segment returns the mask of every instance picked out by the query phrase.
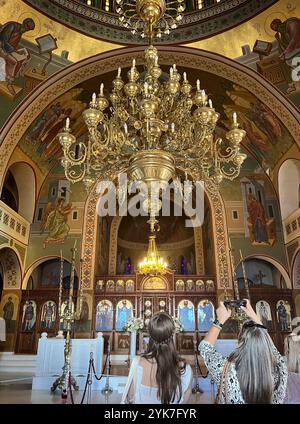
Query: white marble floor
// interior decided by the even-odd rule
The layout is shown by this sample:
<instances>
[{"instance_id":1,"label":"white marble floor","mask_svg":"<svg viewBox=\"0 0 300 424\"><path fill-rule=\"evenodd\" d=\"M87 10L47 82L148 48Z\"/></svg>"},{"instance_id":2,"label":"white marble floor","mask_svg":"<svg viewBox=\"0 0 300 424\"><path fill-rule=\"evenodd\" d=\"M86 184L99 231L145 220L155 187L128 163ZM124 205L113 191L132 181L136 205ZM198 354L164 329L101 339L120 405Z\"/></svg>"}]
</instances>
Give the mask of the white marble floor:
<instances>
[{"instance_id":1,"label":"white marble floor","mask_svg":"<svg viewBox=\"0 0 300 424\"><path fill-rule=\"evenodd\" d=\"M59 391L54 394L47 390L40 390L32 391L31 387L32 383L32 375L19 373L14 375L3 373L0 376L0 404L57 404L66 403L64 400L63 402ZM211 393L211 385L209 379L200 379L199 382L200 387L203 391L202 395L198 393L192 395L189 404L208 404L213 403ZM90 404L120 404L121 398L121 393L115 392L106 397L99 391L92 391L89 401ZM82 390L77 392L73 392L74 403L80 403L83 394ZM71 403L70 398L66 402ZM88 403L86 398L84 403Z\"/></svg>"}]
</instances>

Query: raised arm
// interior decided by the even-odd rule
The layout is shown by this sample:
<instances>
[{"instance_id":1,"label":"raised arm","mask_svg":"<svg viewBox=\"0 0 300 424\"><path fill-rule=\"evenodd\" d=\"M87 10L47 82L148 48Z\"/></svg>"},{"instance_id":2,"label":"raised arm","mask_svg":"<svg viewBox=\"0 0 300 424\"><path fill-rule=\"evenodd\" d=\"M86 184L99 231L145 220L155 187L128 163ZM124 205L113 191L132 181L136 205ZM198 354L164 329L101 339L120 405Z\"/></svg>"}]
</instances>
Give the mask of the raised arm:
<instances>
[{"instance_id":1,"label":"raised arm","mask_svg":"<svg viewBox=\"0 0 300 424\"><path fill-rule=\"evenodd\" d=\"M230 318L231 314L231 310L226 308L223 302L220 302L219 306L216 311L216 315L217 319L220 324L219 328L217 325L213 325L206 335L204 339L204 340L212 345L214 345L215 344L217 340L221 330L221 326L223 326L226 321Z\"/></svg>"},{"instance_id":2,"label":"raised arm","mask_svg":"<svg viewBox=\"0 0 300 424\"><path fill-rule=\"evenodd\" d=\"M216 342L222 327L224 323L228 320L231 315L231 310L226 309L222 301L216 311L217 322L215 322L205 337L201 342L199 346L199 351L201 356L204 360L206 366L212 378L217 385L221 384L220 383L221 377L226 358L223 357L221 353L217 352L214 346Z\"/></svg>"}]
</instances>

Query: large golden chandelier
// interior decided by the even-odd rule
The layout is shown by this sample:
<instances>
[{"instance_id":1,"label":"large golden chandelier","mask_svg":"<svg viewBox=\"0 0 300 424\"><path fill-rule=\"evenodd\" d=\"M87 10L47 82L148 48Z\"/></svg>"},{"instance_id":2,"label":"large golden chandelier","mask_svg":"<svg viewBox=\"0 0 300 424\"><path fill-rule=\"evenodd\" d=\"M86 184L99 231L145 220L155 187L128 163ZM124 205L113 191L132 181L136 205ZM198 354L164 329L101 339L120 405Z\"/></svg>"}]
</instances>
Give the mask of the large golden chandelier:
<instances>
[{"instance_id":1,"label":"large golden chandelier","mask_svg":"<svg viewBox=\"0 0 300 424\"><path fill-rule=\"evenodd\" d=\"M201 88L199 79L194 84L189 81L185 71L181 76L175 64L170 69L168 74L164 73L159 65L158 50L151 44L145 51L145 64L143 70L138 70L134 58L131 68L127 73L127 78L123 79L120 67L112 84L112 91L107 96L102 83L98 95L94 93L88 108L82 113L88 132L86 141L77 143L76 139L71 133L70 122L68 118L65 128L58 136L63 149L62 163L66 178L73 183L82 181L88 190L99 180L110 179L122 173L126 171L131 181L141 180L145 182L174 180L180 171L188 175L195 181L203 181L210 190L217 190L224 179L233 180L238 176L246 155L241 152L241 142L247 133L239 127L236 113L233 114L233 123L224 140L215 136L216 126L220 116L215 110L205 91ZM164 12L164 0L139 0L137 4L137 12L142 20L148 24L150 34ZM79 152L74 148L79 143Z\"/></svg>"},{"instance_id":2,"label":"large golden chandelier","mask_svg":"<svg viewBox=\"0 0 300 424\"><path fill-rule=\"evenodd\" d=\"M158 222L152 214L148 222L150 225L150 232L148 248L147 255L141 263L140 261L138 268L138 272L141 274L156 276L157 275L161 275L165 274L168 270L168 265L159 254L156 244L156 236L155 232L159 229Z\"/></svg>"}]
</instances>

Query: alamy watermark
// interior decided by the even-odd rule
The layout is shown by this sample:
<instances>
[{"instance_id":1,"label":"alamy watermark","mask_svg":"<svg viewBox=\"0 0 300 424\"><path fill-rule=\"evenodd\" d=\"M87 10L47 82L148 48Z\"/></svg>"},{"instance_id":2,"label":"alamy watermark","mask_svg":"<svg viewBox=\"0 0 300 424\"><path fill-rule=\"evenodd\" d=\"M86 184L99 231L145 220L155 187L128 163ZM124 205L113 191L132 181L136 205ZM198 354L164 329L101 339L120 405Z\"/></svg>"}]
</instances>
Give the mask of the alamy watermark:
<instances>
[{"instance_id":1,"label":"alamy watermark","mask_svg":"<svg viewBox=\"0 0 300 424\"><path fill-rule=\"evenodd\" d=\"M174 181L170 183L153 181L148 183L141 181L128 182L127 174L121 173L118 178L118 183L117 187L112 181L101 181L97 187L97 191L100 195L100 200L97 206L97 212L99 216L127 216L128 214L134 217L141 216L158 215L160 210L162 216L187 216L185 223L186 227L198 227L202 225L204 220L204 184L201 180L194 183L188 180L181 183ZM173 209L171 212L171 205L173 202Z\"/></svg>"}]
</instances>

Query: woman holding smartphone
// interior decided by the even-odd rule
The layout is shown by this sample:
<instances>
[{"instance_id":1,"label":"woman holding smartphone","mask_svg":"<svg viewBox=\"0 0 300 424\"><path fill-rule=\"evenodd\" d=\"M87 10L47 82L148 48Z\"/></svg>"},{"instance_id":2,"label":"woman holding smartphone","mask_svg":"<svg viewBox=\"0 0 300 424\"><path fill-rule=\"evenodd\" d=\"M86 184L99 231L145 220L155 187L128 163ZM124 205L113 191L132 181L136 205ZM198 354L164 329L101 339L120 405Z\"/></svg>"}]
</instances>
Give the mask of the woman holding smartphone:
<instances>
[{"instance_id":1,"label":"woman holding smartphone","mask_svg":"<svg viewBox=\"0 0 300 424\"><path fill-rule=\"evenodd\" d=\"M214 321L213 325L199 346L200 355L202 356L209 372L219 388L218 397L218 403L239 404L276 404L283 403L286 394L287 378L288 373L285 361L276 348L265 327L251 306L249 300L246 300L246 306L240 306L250 320L244 323L238 338L238 344L236 349L227 359L217 352L214 346L218 338L224 324L231 317L231 310L226 308L222 301L216 312L217 319Z\"/></svg>"}]
</instances>

